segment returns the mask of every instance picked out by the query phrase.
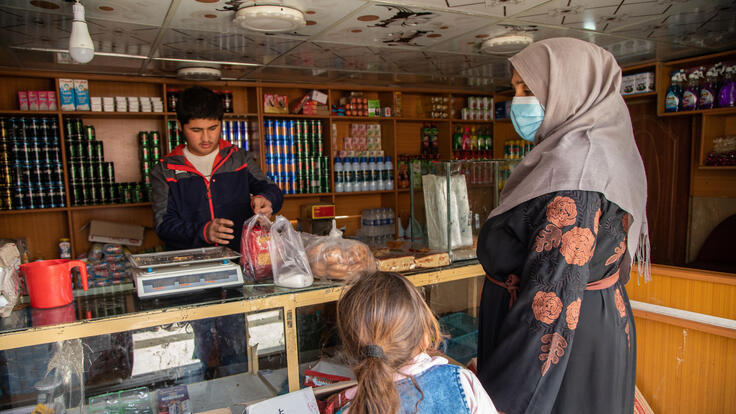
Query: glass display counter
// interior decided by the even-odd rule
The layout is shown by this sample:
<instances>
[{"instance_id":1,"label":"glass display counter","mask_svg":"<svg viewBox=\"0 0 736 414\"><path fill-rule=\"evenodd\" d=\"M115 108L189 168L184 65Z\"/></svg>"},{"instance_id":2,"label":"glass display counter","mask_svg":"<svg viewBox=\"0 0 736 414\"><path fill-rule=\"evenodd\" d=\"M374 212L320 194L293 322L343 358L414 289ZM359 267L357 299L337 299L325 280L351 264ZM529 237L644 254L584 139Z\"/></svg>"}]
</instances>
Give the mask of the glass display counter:
<instances>
[{"instance_id":1,"label":"glass display counter","mask_svg":"<svg viewBox=\"0 0 736 414\"><path fill-rule=\"evenodd\" d=\"M320 358L322 349L334 349L337 344L335 325L329 314L344 287L339 282L316 281L312 286L302 289L288 289L266 284L246 285L241 288L216 289L180 296L141 300L131 287L77 296L72 304L65 307L45 310L23 307L0 321L0 409L29 410L36 404L39 394L39 381L58 382L58 394L63 395L67 407L77 407L91 396L143 387L152 392L180 385L186 387L195 412L236 405L299 389L304 384L299 375L300 368ZM406 273L415 285L424 286L429 303L439 305L438 316L459 311L473 312L477 305L480 283L465 280L478 280L484 274L479 264L466 262L442 268ZM444 301L452 301L455 308L450 309Z\"/></svg>"}]
</instances>

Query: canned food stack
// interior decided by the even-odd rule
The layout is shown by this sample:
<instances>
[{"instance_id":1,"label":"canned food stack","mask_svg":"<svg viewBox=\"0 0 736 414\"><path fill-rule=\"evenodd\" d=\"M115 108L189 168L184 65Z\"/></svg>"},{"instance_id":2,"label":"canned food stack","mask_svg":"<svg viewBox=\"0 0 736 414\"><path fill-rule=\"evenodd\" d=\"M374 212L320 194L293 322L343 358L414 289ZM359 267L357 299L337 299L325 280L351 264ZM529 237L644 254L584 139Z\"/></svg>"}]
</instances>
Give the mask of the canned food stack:
<instances>
[{"instance_id":1,"label":"canned food stack","mask_svg":"<svg viewBox=\"0 0 736 414\"><path fill-rule=\"evenodd\" d=\"M50 208L65 206L65 195L58 126L57 120L53 118L36 117L0 118L0 210L19 209Z\"/></svg>"},{"instance_id":2,"label":"canned food stack","mask_svg":"<svg viewBox=\"0 0 736 414\"><path fill-rule=\"evenodd\" d=\"M151 189L151 171L154 165L158 163L162 157L160 150L160 133L157 131L140 131L138 134L139 154L141 177L141 190L144 194L138 200L133 202L141 202L150 201ZM133 199L137 198L133 194Z\"/></svg>"},{"instance_id":3,"label":"canned food stack","mask_svg":"<svg viewBox=\"0 0 736 414\"><path fill-rule=\"evenodd\" d=\"M222 133L222 138L229 142L236 147L248 151L250 146L249 141L248 120L228 120L223 122Z\"/></svg>"},{"instance_id":4,"label":"canned food stack","mask_svg":"<svg viewBox=\"0 0 736 414\"><path fill-rule=\"evenodd\" d=\"M479 97L472 96L467 98L467 107L461 109L461 119L464 120L488 121L493 120L493 115L494 107L493 98L485 96Z\"/></svg>"},{"instance_id":5,"label":"canned food stack","mask_svg":"<svg viewBox=\"0 0 736 414\"><path fill-rule=\"evenodd\" d=\"M70 201L73 206L91 205L116 203L118 199L118 193L114 181L114 163L104 161L104 144L96 139L94 125L83 125L82 118L69 118L64 120L64 127L68 166L68 176L70 188Z\"/></svg>"},{"instance_id":6,"label":"canned food stack","mask_svg":"<svg viewBox=\"0 0 736 414\"><path fill-rule=\"evenodd\" d=\"M169 132L168 138L167 153L171 152L175 148L185 142L179 130L177 125L177 121L167 121L168 134Z\"/></svg>"},{"instance_id":7,"label":"canned food stack","mask_svg":"<svg viewBox=\"0 0 736 414\"><path fill-rule=\"evenodd\" d=\"M325 193L329 191L329 176L328 157L324 155L324 145L321 120L266 119L265 124L265 135L267 176L277 184L285 194Z\"/></svg>"}]
</instances>

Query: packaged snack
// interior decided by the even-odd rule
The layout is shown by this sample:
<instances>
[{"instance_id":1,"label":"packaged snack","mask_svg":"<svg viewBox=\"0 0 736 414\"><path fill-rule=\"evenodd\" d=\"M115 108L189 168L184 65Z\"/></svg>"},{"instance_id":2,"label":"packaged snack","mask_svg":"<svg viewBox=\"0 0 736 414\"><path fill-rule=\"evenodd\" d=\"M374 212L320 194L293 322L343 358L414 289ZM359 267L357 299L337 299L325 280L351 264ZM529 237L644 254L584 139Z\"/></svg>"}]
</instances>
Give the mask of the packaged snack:
<instances>
[{"instance_id":1,"label":"packaged snack","mask_svg":"<svg viewBox=\"0 0 736 414\"><path fill-rule=\"evenodd\" d=\"M241 240L241 264L245 277L251 281L260 281L272 278L272 271L271 256L269 250L269 246L271 222L265 215L258 214L245 221L243 225Z\"/></svg>"}]
</instances>

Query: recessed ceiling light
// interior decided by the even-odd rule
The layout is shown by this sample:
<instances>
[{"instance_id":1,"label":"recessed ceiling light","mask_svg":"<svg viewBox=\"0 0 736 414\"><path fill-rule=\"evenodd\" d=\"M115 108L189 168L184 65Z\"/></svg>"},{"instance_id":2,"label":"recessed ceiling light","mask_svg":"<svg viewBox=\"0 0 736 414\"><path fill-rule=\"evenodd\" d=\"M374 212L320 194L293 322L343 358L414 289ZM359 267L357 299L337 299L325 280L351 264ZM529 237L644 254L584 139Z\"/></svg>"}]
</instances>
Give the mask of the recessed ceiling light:
<instances>
[{"instance_id":1,"label":"recessed ceiling light","mask_svg":"<svg viewBox=\"0 0 736 414\"><path fill-rule=\"evenodd\" d=\"M240 8L236 13L234 22L249 30L264 32L287 32L296 30L306 24L303 12L295 8L287 6L261 5L250 5Z\"/></svg>"},{"instance_id":2,"label":"recessed ceiling light","mask_svg":"<svg viewBox=\"0 0 736 414\"><path fill-rule=\"evenodd\" d=\"M482 52L492 54L502 54L504 55L513 54L519 51L533 42L532 36L525 34L506 34L488 39L483 42L480 49Z\"/></svg>"}]
</instances>

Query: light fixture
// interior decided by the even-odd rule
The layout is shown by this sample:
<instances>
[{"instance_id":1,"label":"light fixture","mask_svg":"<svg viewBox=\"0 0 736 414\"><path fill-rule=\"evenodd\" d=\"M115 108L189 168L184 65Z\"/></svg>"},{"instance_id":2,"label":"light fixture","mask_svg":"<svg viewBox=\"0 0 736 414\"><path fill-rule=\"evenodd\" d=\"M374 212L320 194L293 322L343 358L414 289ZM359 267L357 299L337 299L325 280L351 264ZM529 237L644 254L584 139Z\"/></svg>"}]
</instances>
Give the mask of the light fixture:
<instances>
[{"instance_id":1,"label":"light fixture","mask_svg":"<svg viewBox=\"0 0 736 414\"><path fill-rule=\"evenodd\" d=\"M177 77L180 79L200 81L217 80L221 79L222 72L219 64L208 64L185 62L183 62L178 65L177 72Z\"/></svg>"},{"instance_id":2,"label":"light fixture","mask_svg":"<svg viewBox=\"0 0 736 414\"><path fill-rule=\"evenodd\" d=\"M69 42L69 53L74 61L84 64L90 62L94 56L94 45L90 36L85 18L84 6L76 0L73 6L73 13L72 30Z\"/></svg>"},{"instance_id":3,"label":"light fixture","mask_svg":"<svg viewBox=\"0 0 736 414\"><path fill-rule=\"evenodd\" d=\"M234 22L246 29L261 32L286 32L295 31L306 24L304 13L298 8L283 4L279 5L274 5L242 4L236 13Z\"/></svg>"},{"instance_id":4,"label":"light fixture","mask_svg":"<svg viewBox=\"0 0 736 414\"><path fill-rule=\"evenodd\" d=\"M479 49L485 53L507 55L516 53L533 42L533 37L530 35L522 33L512 33L491 38L484 41Z\"/></svg>"}]
</instances>

